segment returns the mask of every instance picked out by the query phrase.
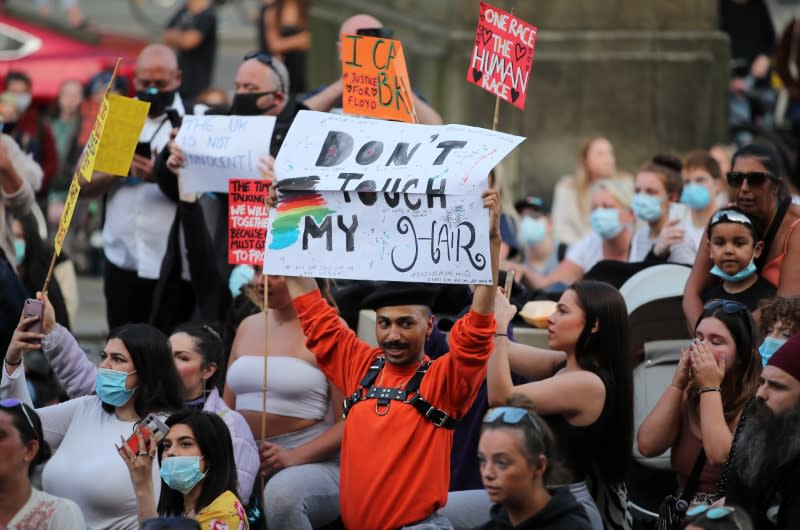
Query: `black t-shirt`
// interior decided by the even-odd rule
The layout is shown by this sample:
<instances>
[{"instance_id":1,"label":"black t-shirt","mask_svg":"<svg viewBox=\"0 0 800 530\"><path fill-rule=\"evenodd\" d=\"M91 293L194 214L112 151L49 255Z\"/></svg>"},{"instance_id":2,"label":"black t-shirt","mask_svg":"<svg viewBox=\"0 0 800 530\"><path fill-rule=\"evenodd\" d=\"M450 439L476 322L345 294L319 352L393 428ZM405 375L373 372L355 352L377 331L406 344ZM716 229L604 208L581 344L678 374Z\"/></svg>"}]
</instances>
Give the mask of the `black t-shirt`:
<instances>
[{"instance_id":1,"label":"black t-shirt","mask_svg":"<svg viewBox=\"0 0 800 530\"><path fill-rule=\"evenodd\" d=\"M292 98L290 98L285 107L277 117L271 140L270 149L270 153L273 157L277 157L280 148L296 115L302 110L309 110L308 107Z\"/></svg>"},{"instance_id":2,"label":"black t-shirt","mask_svg":"<svg viewBox=\"0 0 800 530\"><path fill-rule=\"evenodd\" d=\"M729 293L724 289L722 280L720 280L714 285L710 287L703 292L701 297L704 303L716 299L721 299L739 302L744 305L751 311L757 310L759 301L767 298L771 298L776 295L777 289L769 282L759 275L756 282L746 290L738 293Z\"/></svg>"},{"instance_id":3,"label":"black t-shirt","mask_svg":"<svg viewBox=\"0 0 800 530\"><path fill-rule=\"evenodd\" d=\"M203 11L192 14L184 5L167 24L167 29L190 30L198 30L202 35L202 39L199 45L190 50L178 50L178 63L183 76L180 91L181 96L185 99L193 99L201 92L210 86L213 72L217 43L217 18L214 9L210 7Z\"/></svg>"}]
</instances>

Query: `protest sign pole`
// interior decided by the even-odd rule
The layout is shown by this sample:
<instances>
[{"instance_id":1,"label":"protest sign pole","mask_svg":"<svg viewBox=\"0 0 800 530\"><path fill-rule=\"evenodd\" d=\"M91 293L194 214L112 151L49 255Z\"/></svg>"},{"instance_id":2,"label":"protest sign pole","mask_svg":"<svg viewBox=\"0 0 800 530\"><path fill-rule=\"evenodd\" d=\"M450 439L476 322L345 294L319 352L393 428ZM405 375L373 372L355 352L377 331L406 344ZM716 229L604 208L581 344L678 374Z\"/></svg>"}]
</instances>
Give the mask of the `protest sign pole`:
<instances>
[{"instance_id":1,"label":"protest sign pole","mask_svg":"<svg viewBox=\"0 0 800 530\"><path fill-rule=\"evenodd\" d=\"M268 295L268 275L264 273L262 264L262 273L264 288L264 313L265 317L264 340L264 344L265 348L264 353L263 381L262 388L262 405L261 428L260 432L262 442L266 437L267 419L266 402L268 367L268 348L269 336Z\"/></svg>"},{"instance_id":2,"label":"protest sign pole","mask_svg":"<svg viewBox=\"0 0 800 530\"><path fill-rule=\"evenodd\" d=\"M45 295L47 294L47 290L51 281L58 255L54 248L54 250L46 278L41 292ZM111 77L106 88L104 97L107 97L114 85L118 73L122 58L118 57ZM81 164L79 160L73 175L73 180L77 180L79 176Z\"/></svg>"}]
</instances>

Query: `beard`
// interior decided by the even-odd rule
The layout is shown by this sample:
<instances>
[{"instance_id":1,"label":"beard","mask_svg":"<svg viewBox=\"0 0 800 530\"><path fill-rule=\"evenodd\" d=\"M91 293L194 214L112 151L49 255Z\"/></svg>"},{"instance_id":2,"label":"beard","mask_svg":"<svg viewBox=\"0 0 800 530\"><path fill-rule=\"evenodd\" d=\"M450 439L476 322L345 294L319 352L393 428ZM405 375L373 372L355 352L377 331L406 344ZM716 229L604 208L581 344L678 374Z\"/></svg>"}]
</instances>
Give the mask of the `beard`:
<instances>
[{"instance_id":1,"label":"beard","mask_svg":"<svg viewBox=\"0 0 800 530\"><path fill-rule=\"evenodd\" d=\"M733 462L737 473L748 487L755 487L760 483L773 481L776 471L782 466L800 456L800 439L797 435L800 430L800 406L796 406L781 414L775 414L761 399L755 399L746 409L747 420L739 436L735 441L735 452Z\"/></svg>"}]
</instances>

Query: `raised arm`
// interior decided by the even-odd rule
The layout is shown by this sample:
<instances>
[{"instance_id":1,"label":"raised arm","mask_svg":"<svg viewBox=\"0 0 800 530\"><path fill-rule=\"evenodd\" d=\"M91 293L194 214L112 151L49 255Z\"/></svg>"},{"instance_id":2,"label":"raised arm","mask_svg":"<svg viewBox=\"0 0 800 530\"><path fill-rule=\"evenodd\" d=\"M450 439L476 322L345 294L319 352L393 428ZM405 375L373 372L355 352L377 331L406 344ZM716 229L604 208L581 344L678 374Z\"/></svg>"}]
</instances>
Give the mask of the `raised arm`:
<instances>
[{"instance_id":1,"label":"raised arm","mask_svg":"<svg viewBox=\"0 0 800 530\"><path fill-rule=\"evenodd\" d=\"M710 286L714 280L710 273L713 263L710 256L710 244L707 236L704 236L699 246L690 275L685 285L682 306L687 325L690 335L694 336L694 328L697 321L703 310L703 302L701 298L702 292Z\"/></svg>"},{"instance_id":2,"label":"raised arm","mask_svg":"<svg viewBox=\"0 0 800 530\"><path fill-rule=\"evenodd\" d=\"M654 457L662 454L676 443L680 434L681 416L681 408L689 381L689 363L688 350L683 349L681 353L681 359L674 374L672 382L666 389L657 404L644 420L640 426L636 436L639 452L645 457Z\"/></svg>"},{"instance_id":3,"label":"raised arm","mask_svg":"<svg viewBox=\"0 0 800 530\"><path fill-rule=\"evenodd\" d=\"M499 259L501 240L499 226L499 218L502 209L499 194L496 190L489 189L482 194L483 202L484 207L489 209L489 215L490 261L492 269L492 285L479 285L475 287L471 309L478 314L486 315L494 312L495 304L495 287L498 283Z\"/></svg>"}]
</instances>

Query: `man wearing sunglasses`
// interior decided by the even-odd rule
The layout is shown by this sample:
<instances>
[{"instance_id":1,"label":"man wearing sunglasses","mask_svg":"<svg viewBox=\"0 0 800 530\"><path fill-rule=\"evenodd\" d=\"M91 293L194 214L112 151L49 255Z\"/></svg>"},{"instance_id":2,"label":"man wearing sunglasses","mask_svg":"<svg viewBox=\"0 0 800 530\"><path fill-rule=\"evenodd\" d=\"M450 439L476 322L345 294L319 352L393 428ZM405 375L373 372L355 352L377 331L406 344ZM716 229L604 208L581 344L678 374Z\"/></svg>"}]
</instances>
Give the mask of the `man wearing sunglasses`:
<instances>
[{"instance_id":1,"label":"man wearing sunglasses","mask_svg":"<svg viewBox=\"0 0 800 530\"><path fill-rule=\"evenodd\" d=\"M103 241L105 257L104 282L108 324L110 329L129 322L147 322L150 318L153 299L169 244L170 229L176 217L176 204L164 194L154 178L154 163L156 156L168 143L172 127L165 109L171 107L181 116L187 113L201 113L206 109L203 105L191 106L183 100L178 92L182 79L176 55L171 49L161 44L151 44L143 49L137 58L133 81L138 98L151 103L148 115L139 137L139 143L133 159L130 175L126 178L95 172L91 182L81 182L82 196L97 196L106 194L105 222L103 229ZM188 266L175 283L189 283ZM180 252L185 256L185 246L180 242Z\"/></svg>"},{"instance_id":2,"label":"man wearing sunglasses","mask_svg":"<svg viewBox=\"0 0 800 530\"><path fill-rule=\"evenodd\" d=\"M758 529L779 529L800 528L800 414L800 333L790 339L770 358L761 375L761 382L754 400L748 407L740 421L741 427L737 431L723 477L727 476L726 504L742 506L748 511Z\"/></svg>"},{"instance_id":3,"label":"man wearing sunglasses","mask_svg":"<svg viewBox=\"0 0 800 530\"><path fill-rule=\"evenodd\" d=\"M329 85L320 87L309 92L303 102L310 109L319 111L341 113L342 109L342 80L340 78ZM357 14L347 19L342 25L338 34L339 38L343 35L357 35L360 31L362 35L389 38L393 38L393 33L390 28L385 28L379 20L367 14ZM412 89L414 105L419 123L435 125L443 123L441 117L417 92ZM341 42L337 40L336 45L340 72L341 70Z\"/></svg>"}]
</instances>

